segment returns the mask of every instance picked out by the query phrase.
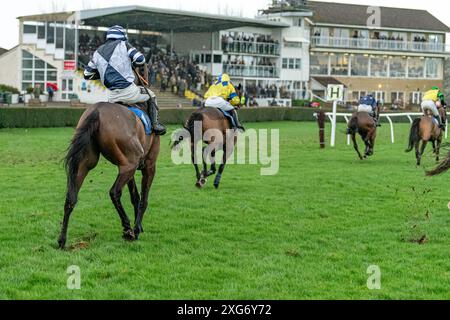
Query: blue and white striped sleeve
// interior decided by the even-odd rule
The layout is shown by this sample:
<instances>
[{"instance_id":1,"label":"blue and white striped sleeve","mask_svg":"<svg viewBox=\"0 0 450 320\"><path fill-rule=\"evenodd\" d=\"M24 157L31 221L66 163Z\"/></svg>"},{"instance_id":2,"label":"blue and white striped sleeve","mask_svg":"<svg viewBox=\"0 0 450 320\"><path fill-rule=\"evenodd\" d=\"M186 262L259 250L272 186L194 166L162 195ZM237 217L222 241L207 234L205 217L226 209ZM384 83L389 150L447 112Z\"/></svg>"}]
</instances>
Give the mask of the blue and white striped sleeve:
<instances>
[{"instance_id":1,"label":"blue and white striped sleeve","mask_svg":"<svg viewBox=\"0 0 450 320\"><path fill-rule=\"evenodd\" d=\"M142 65L146 63L144 55L135 48L130 46L128 49L128 55L131 60L133 64L138 65Z\"/></svg>"}]
</instances>

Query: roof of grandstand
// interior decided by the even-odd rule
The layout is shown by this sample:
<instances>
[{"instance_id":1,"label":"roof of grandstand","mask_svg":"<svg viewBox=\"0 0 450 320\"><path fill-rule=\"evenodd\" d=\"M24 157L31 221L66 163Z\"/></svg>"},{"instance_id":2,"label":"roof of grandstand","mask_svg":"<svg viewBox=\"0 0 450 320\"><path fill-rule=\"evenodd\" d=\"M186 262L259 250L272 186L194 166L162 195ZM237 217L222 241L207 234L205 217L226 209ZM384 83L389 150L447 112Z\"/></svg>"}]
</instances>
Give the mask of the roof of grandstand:
<instances>
[{"instance_id":1,"label":"roof of grandstand","mask_svg":"<svg viewBox=\"0 0 450 320\"><path fill-rule=\"evenodd\" d=\"M409 9L386 7L380 7L381 11L381 28L409 29L416 30L430 31L449 32L449 27L425 10ZM338 24L360 26L367 26L367 20L369 16L368 11L368 5L360 5L326 2L310 1L309 6L314 12L313 19L314 23L330 24L334 25Z\"/></svg>"},{"instance_id":2,"label":"roof of grandstand","mask_svg":"<svg viewBox=\"0 0 450 320\"><path fill-rule=\"evenodd\" d=\"M98 9L84 10L79 12L80 19L86 25L97 27L106 27L119 24L128 29L142 30L160 32L211 32L235 28L244 27L281 28L290 26L284 23L272 21L230 16L175 10L147 7L134 5L130 6L114 7ZM22 21L31 20L36 21L43 20L47 17L56 16L68 16L74 13L67 12L61 13L49 14L19 17Z\"/></svg>"}]
</instances>

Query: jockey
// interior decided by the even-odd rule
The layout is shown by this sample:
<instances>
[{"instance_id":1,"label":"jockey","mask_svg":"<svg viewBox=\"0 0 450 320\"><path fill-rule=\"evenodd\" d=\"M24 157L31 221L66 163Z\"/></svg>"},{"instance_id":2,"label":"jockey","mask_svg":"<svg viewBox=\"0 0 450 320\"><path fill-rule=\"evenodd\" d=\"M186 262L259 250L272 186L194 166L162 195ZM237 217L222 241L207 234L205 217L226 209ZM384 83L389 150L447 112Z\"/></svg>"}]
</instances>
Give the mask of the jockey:
<instances>
[{"instance_id":1,"label":"jockey","mask_svg":"<svg viewBox=\"0 0 450 320\"><path fill-rule=\"evenodd\" d=\"M228 74L221 74L216 81L209 89L204 96L206 100L205 103L205 107L217 108L230 113L232 116L236 124L236 128L245 131L245 130L239 121L235 107L239 107L240 105L245 104L245 100L241 99L237 93L235 88L231 82L230 78ZM241 85L239 85L238 90L241 90Z\"/></svg>"},{"instance_id":2,"label":"jockey","mask_svg":"<svg viewBox=\"0 0 450 320\"><path fill-rule=\"evenodd\" d=\"M149 116L151 120L154 133L157 135L164 135L167 129L158 121L158 109L156 103L156 96L152 91L138 86L134 83L135 77L133 70L133 66L137 67L145 65L145 57L128 43L127 33L123 27L119 26L112 26L107 32L106 39L106 43L99 47L94 54L92 59L84 71L84 76L86 80L94 80L101 79L102 83L109 91L109 102L126 104L147 103L149 107Z\"/></svg>"},{"instance_id":3,"label":"jockey","mask_svg":"<svg viewBox=\"0 0 450 320\"><path fill-rule=\"evenodd\" d=\"M382 126L379 122L379 116L378 103L374 97L370 94L363 97L361 97L357 111L360 112L366 112L370 115L372 116L376 123L377 128Z\"/></svg>"},{"instance_id":4,"label":"jockey","mask_svg":"<svg viewBox=\"0 0 450 320\"><path fill-rule=\"evenodd\" d=\"M445 127L444 121L440 116L438 108L445 107L445 99L443 94L437 86L433 86L432 89L426 92L422 100L421 107L424 114L427 110L431 111L434 116L438 121L440 129L444 129Z\"/></svg>"}]
</instances>

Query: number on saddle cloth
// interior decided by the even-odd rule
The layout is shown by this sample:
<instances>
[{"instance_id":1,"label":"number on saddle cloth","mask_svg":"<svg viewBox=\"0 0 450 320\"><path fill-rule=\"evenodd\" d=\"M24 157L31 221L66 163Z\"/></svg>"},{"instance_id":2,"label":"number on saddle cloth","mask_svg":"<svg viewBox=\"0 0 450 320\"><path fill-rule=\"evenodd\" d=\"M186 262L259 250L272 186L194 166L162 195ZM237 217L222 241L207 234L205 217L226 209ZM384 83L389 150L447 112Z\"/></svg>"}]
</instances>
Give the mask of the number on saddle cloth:
<instances>
[{"instance_id":1,"label":"number on saddle cloth","mask_svg":"<svg viewBox=\"0 0 450 320\"><path fill-rule=\"evenodd\" d=\"M141 121L143 124L145 129L146 135L151 135L152 131L152 129L151 122L149 117L145 112L138 108L133 106L128 106L129 110L133 112Z\"/></svg>"}]
</instances>

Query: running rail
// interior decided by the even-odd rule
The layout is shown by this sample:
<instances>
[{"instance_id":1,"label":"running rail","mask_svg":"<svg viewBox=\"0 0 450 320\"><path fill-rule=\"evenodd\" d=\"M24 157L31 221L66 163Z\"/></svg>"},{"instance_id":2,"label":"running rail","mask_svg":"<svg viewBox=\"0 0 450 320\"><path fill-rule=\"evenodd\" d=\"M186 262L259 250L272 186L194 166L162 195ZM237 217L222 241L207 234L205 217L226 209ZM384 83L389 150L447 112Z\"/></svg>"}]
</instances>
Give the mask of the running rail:
<instances>
[{"instance_id":1,"label":"running rail","mask_svg":"<svg viewBox=\"0 0 450 320\"><path fill-rule=\"evenodd\" d=\"M408 118L411 124L413 123L413 117L418 117L423 116L423 113L383 113L385 114L380 114L380 118L386 118L390 124L391 138L392 143L395 143L394 127L393 123L392 118L404 117ZM353 113L336 113L336 117L343 117L346 121L347 125ZM333 125L333 113L329 112L325 114L329 119ZM446 120L445 139L448 139L448 124L449 126L448 119ZM347 145L350 145L350 135L347 135ZM335 141L335 137L332 131L331 137L331 141ZM313 116L317 118L317 112ZM450 115L449 111L446 115Z\"/></svg>"}]
</instances>

